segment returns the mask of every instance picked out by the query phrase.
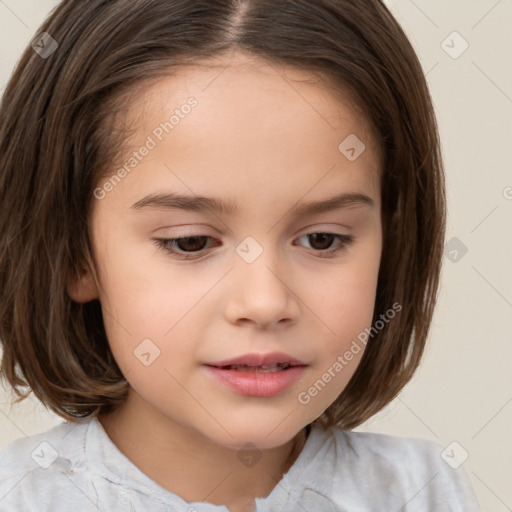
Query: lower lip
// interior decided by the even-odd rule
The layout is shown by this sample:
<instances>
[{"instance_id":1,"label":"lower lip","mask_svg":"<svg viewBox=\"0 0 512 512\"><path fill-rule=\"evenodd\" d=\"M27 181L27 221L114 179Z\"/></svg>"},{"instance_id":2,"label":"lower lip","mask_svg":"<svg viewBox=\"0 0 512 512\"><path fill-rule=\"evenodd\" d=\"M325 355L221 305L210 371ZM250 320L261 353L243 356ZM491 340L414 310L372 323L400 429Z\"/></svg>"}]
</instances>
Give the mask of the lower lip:
<instances>
[{"instance_id":1,"label":"lower lip","mask_svg":"<svg viewBox=\"0 0 512 512\"><path fill-rule=\"evenodd\" d=\"M283 392L292 386L301 377L307 366L294 366L288 369L275 372L245 372L237 370L223 369L205 365L204 367L208 373L218 380L228 388L233 391L247 396L268 397L274 396Z\"/></svg>"}]
</instances>

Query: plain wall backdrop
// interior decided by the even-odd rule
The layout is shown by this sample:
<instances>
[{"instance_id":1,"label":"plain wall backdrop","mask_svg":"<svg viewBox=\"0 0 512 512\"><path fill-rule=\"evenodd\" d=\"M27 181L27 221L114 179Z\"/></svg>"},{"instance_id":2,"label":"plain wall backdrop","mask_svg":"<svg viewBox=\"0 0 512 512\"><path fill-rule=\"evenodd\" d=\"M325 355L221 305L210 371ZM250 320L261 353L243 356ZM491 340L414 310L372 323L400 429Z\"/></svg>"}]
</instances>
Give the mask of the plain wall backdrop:
<instances>
[{"instance_id":1,"label":"plain wall backdrop","mask_svg":"<svg viewBox=\"0 0 512 512\"><path fill-rule=\"evenodd\" d=\"M512 168L510 154L512 121L512 0L389 0L388 5L408 35L419 56L429 83L439 121L447 179L448 217L447 236L439 301L423 363L413 379L395 401L357 430L381 432L394 435L432 439L448 449L438 455L467 456L464 464L484 512L512 512L512 444L510 437L512 422L512 336L510 326L512 314ZM42 21L57 4L57 0L0 0L0 95L22 52L35 36ZM0 451L10 440L44 430L64 420L47 411L33 398L18 406L10 406L10 393L0 387Z\"/></svg>"}]
</instances>

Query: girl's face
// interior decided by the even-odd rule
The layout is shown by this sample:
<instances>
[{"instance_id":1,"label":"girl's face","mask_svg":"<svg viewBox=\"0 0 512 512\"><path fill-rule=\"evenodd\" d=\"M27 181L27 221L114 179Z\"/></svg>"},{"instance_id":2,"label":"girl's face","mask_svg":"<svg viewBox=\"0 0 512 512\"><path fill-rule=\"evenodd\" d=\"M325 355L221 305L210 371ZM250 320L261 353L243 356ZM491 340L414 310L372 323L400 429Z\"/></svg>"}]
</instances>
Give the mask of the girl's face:
<instances>
[{"instance_id":1,"label":"girl's face","mask_svg":"<svg viewBox=\"0 0 512 512\"><path fill-rule=\"evenodd\" d=\"M371 326L382 247L379 178L380 154L359 116L321 85L303 82L312 75L295 69L279 67L239 55L227 66L182 68L178 73L151 83L129 106L129 119L136 129L130 142L130 151L112 167L112 178L97 184L89 222L100 284L88 297L74 293L81 300L100 298L106 330L113 355L131 387L125 407L134 418L160 425L167 433L177 428L236 449L250 442L263 449L282 445L318 416L337 398L355 371L364 351L350 350L359 333ZM248 364L295 361L303 366L284 370L252 368L219 369L211 367L240 356ZM339 201L342 194L359 194L368 200ZM155 203L145 197L165 196ZM181 242L159 242L182 237Z\"/></svg>"}]
</instances>

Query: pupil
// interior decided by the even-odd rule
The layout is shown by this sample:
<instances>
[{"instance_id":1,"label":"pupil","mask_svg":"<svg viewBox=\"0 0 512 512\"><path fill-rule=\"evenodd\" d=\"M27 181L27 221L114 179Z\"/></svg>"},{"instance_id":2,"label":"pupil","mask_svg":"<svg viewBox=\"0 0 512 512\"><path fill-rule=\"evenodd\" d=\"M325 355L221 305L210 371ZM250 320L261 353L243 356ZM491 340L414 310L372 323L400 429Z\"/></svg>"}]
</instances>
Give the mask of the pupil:
<instances>
[{"instance_id":1,"label":"pupil","mask_svg":"<svg viewBox=\"0 0 512 512\"><path fill-rule=\"evenodd\" d=\"M315 247L320 250L324 249L328 249L331 245L332 243L332 239L333 235L329 234L321 233L316 233L318 234L313 234L308 236L315 238L317 242L320 238L320 243L321 247ZM326 244L325 242L327 239L328 243Z\"/></svg>"},{"instance_id":2,"label":"pupil","mask_svg":"<svg viewBox=\"0 0 512 512\"><path fill-rule=\"evenodd\" d=\"M202 250L206 244L206 236L193 236L191 237L186 237L180 239L176 242L179 248L185 252L190 252ZM203 239L203 243L197 243L199 239ZM190 241L193 243L186 243Z\"/></svg>"}]
</instances>

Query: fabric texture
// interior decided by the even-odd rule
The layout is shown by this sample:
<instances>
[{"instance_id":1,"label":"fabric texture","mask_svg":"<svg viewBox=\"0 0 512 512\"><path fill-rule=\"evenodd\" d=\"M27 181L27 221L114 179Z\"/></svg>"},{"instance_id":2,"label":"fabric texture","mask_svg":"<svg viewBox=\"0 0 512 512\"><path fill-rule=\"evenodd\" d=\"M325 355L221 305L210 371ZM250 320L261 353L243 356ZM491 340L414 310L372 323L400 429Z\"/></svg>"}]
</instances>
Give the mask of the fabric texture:
<instances>
[{"instance_id":1,"label":"fabric texture","mask_svg":"<svg viewBox=\"0 0 512 512\"><path fill-rule=\"evenodd\" d=\"M441 456L442 447L434 442L421 439L396 437L383 434L355 432L332 427L324 431L320 426L313 426L303 449L292 466L268 496L255 499L255 512L374 512L378 511L411 512L480 512L480 508L463 465L454 470ZM137 468L111 441L96 417L72 423L65 422L42 433L12 441L0 454L0 512L128 512L132 511L171 512L229 512L228 507L202 502L190 503L159 485Z\"/></svg>"}]
</instances>

